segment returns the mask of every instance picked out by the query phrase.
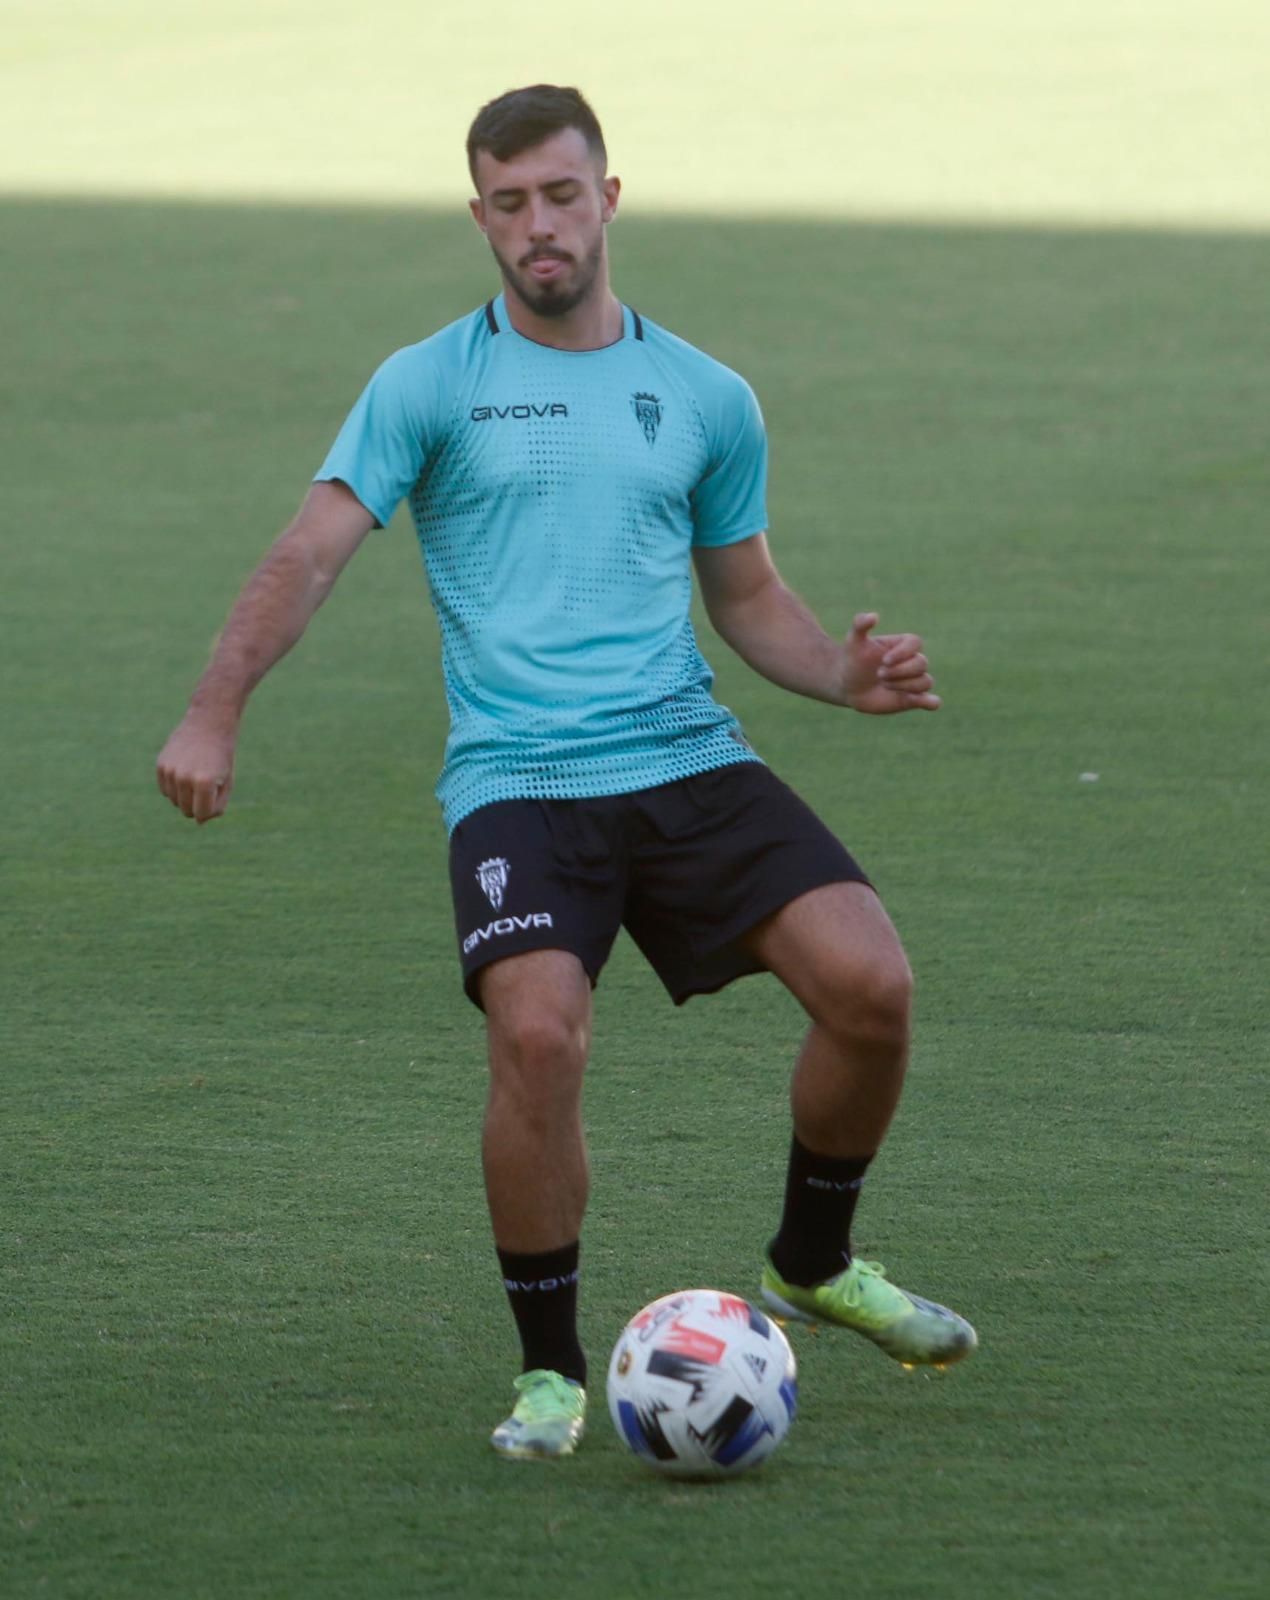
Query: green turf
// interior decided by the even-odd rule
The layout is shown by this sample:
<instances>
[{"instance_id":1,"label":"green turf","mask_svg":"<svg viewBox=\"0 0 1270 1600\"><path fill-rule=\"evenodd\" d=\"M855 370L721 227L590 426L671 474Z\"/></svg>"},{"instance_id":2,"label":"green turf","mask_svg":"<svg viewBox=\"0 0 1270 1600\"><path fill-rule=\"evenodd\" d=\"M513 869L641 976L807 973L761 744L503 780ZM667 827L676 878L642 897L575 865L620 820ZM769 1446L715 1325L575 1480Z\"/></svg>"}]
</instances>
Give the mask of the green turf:
<instances>
[{"instance_id":1,"label":"green turf","mask_svg":"<svg viewBox=\"0 0 1270 1600\"><path fill-rule=\"evenodd\" d=\"M484 1437L505 1406L515 1354L485 1228L476 1154L483 1071L479 1022L457 990L440 824L429 794L444 728L434 637L411 535L401 520L360 555L304 643L252 703L230 818L198 832L158 799L151 766L239 581L294 504L359 384L382 354L471 306L487 279L478 241L461 219L391 213L10 202L2 209L5 499L4 1156L0 1164L0 1593L77 1600L651 1595L1254 1596L1265 1573L1265 1298L1256 1168L1266 1055L1266 417L1270 412L1269 245L1258 239L643 221L620 235L619 288L637 306L743 369L761 393L773 440L773 543L784 570L836 628L863 606L926 633L947 704L940 716L871 723L779 695L707 642L722 689L759 747L847 837L884 889L919 972L918 1051L900 1123L865 1192L859 1241L913 1287L950 1299L980 1326L982 1351L946 1380L908 1378L862 1343L797 1335L805 1406L786 1447L754 1480L706 1489L646 1477L598 1413L584 1455L554 1471L496 1461ZM751 1289L782 1181L785 1070L800 1028L795 1008L768 979L674 1013L625 944L602 983L589 1105L596 1182L586 1248L585 1334L598 1372L622 1320L649 1296L685 1284Z\"/></svg>"}]
</instances>

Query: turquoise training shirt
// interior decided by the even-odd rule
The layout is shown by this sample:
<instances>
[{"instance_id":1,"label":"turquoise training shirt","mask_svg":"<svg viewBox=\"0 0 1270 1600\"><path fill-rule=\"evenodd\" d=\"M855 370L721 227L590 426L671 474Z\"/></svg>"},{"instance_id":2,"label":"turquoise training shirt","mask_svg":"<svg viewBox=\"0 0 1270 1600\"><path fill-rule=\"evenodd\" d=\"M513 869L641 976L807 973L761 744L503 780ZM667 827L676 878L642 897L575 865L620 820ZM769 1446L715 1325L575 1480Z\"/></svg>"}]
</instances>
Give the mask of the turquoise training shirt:
<instances>
[{"instance_id":1,"label":"turquoise training shirt","mask_svg":"<svg viewBox=\"0 0 1270 1600\"><path fill-rule=\"evenodd\" d=\"M690 620L692 546L727 546L766 529L766 436L757 401L744 379L688 344L623 307L623 338L602 350L562 351L530 340L513 330L502 297L384 361L356 403L314 481L342 480L382 527L408 497L439 622L451 729L436 793L450 829L479 806L514 798L577 798L636 791L741 760L756 760L731 713L712 698L713 675L698 649Z\"/></svg>"}]
</instances>

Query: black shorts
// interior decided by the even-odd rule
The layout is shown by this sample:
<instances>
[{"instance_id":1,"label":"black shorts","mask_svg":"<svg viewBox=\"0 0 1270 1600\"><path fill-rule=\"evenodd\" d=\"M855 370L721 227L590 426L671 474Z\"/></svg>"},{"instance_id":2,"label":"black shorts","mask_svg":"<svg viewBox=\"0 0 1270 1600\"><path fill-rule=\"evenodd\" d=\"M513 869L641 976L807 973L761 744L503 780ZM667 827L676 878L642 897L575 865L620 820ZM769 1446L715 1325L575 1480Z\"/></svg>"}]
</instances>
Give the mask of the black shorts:
<instances>
[{"instance_id":1,"label":"black shorts","mask_svg":"<svg viewBox=\"0 0 1270 1600\"><path fill-rule=\"evenodd\" d=\"M576 800L512 800L488 804L465 817L450 836L450 870L465 991L479 1005L477 974L488 963L537 949L564 949L576 955L595 984L620 927L624 925L677 1004L764 968L739 942L757 923L807 891L833 882L869 882L842 844L799 797L760 762L742 762L637 792Z\"/></svg>"}]
</instances>

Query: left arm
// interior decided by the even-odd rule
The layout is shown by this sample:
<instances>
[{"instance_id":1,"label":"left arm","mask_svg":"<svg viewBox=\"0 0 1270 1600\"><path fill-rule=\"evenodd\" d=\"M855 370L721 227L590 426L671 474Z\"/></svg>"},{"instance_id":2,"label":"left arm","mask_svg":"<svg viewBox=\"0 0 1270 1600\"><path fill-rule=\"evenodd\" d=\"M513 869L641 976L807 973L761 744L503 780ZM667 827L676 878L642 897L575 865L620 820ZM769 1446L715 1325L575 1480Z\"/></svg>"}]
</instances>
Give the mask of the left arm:
<instances>
[{"instance_id":1,"label":"left arm","mask_svg":"<svg viewBox=\"0 0 1270 1600\"><path fill-rule=\"evenodd\" d=\"M937 710L942 702L935 693L921 639L912 634L872 636L879 617L873 613L858 614L846 639L839 642L826 633L805 603L784 584L771 558L764 533L732 544L695 548L694 559L705 606L714 628L736 653L760 674L789 691L870 714L890 714L914 709Z\"/></svg>"}]
</instances>

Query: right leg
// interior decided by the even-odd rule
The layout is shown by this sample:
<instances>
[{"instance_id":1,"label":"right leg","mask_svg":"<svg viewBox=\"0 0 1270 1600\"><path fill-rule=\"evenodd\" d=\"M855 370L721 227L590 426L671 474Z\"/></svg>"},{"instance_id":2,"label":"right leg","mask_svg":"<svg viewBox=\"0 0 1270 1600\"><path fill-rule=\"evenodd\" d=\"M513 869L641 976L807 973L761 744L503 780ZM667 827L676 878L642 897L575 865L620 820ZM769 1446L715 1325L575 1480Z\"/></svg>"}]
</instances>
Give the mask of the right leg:
<instances>
[{"instance_id":1,"label":"right leg","mask_svg":"<svg viewBox=\"0 0 1270 1600\"><path fill-rule=\"evenodd\" d=\"M581 1117L581 1087L590 1041L592 987L578 958L562 950L541 950L497 961L480 972L479 995L487 1020L490 1083L482 1146L486 1190L496 1244L502 1250L524 1254L552 1251L578 1241L588 1190L588 1169Z\"/></svg>"},{"instance_id":2,"label":"right leg","mask_svg":"<svg viewBox=\"0 0 1270 1600\"><path fill-rule=\"evenodd\" d=\"M590 1042L591 986L578 958L555 949L530 952L493 963L479 973L479 999L486 1013L490 1083L483 1137L483 1160L487 1197L504 1283L522 1342L523 1367L516 1408L492 1435L495 1447L512 1458L541 1458L571 1454L582 1436L585 1405L586 1360L577 1337L576 1317L579 1239L588 1190L588 1168L581 1114L581 1086Z\"/></svg>"},{"instance_id":3,"label":"right leg","mask_svg":"<svg viewBox=\"0 0 1270 1600\"><path fill-rule=\"evenodd\" d=\"M587 1363L577 1336L579 1237L589 1186L581 1112L581 1088L590 1041L592 984L603 967L622 921L626 876L626 799L617 796L575 801L510 800L482 806L462 819L450 834L450 875L466 994L486 1013L489 1090L482 1145L486 1191L502 1275L521 1341L523 1360L515 1409L493 1435L494 1447L514 1458L569 1455L582 1435Z\"/></svg>"}]
</instances>

